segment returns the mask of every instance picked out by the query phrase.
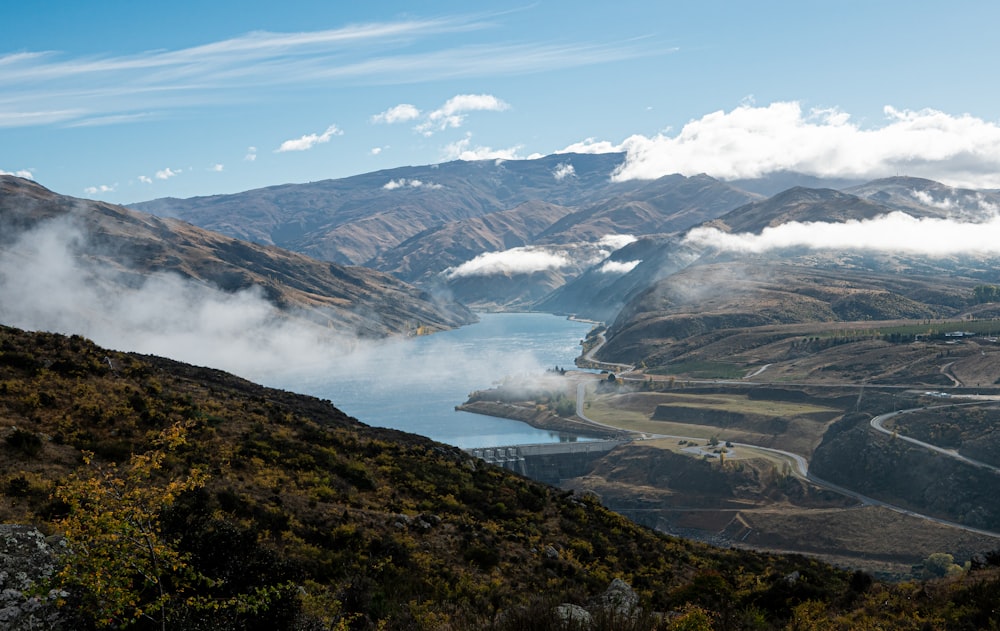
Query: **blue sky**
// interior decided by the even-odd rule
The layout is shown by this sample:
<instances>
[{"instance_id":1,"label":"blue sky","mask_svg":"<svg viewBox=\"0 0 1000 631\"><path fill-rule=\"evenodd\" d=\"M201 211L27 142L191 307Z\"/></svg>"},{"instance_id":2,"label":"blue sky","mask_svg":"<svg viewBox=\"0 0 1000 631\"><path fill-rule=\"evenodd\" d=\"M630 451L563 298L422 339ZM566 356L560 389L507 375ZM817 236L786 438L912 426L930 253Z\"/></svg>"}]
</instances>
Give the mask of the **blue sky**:
<instances>
[{"instance_id":1,"label":"blue sky","mask_svg":"<svg viewBox=\"0 0 1000 631\"><path fill-rule=\"evenodd\" d=\"M457 159L529 157L567 150L626 150L630 160L617 178L650 178L675 172L733 178L790 168L816 174L873 177L905 173L968 186L1000 188L1000 90L995 79L999 49L1000 4L988 2L641 2L332 2L39 2L6 5L0 25L0 171L29 176L59 193L125 203L167 196L187 197L345 176L392 167Z\"/></svg>"}]
</instances>

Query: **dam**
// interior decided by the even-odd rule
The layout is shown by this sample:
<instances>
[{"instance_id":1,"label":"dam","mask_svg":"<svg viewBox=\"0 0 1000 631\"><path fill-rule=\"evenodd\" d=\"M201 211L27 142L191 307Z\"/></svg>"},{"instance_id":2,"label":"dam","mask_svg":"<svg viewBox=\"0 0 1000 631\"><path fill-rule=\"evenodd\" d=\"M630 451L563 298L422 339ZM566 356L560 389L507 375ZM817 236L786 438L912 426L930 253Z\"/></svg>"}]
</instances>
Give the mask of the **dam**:
<instances>
[{"instance_id":1,"label":"dam","mask_svg":"<svg viewBox=\"0 0 1000 631\"><path fill-rule=\"evenodd\" d=\"M603 440L595 441L534 444L465 449L467 453L488 463L497 465L535 480L557 486L561 480L584 475L590 471L592 463L619 445L629 442L629 440Z\"/></svg>"}]
</instances>

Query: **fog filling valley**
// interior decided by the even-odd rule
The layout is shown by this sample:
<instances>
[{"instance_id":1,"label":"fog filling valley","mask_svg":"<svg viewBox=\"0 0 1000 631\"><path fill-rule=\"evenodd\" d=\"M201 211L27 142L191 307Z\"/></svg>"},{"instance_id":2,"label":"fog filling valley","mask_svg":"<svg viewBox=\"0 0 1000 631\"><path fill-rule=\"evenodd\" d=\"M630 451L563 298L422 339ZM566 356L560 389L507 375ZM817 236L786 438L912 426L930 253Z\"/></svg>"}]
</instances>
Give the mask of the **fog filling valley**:
<instances>
[{"instance_id":1,"label":"fog filling valley","mask_svg":"<svg viewBox=\"0 0 1000 631\"><path fill-rule=\"evenodd\" d=\"M323 375L329 381L345 375L370 374L405 386L459 374L522 375L543 372L544 368L529 354L498 348L474 352L434 335L428 352L413 356L411 342L403 337L378 341L363 340L351 330L332 330L280 312L256 288L232 293L170 273L155 273L136 282L138 276L114 269L85 255L87 238L71 217L51 220L21 234L16 242L0 251L0 318L4 323L26 329L80 334L108 348L163 356L193 364L222 369L262 383L293 383L296 377ZM729 234L714 228L695 228L686 235L685 242L696 247L755 253L777 248L807 247L820 249L879 250L936 256L955 254L1000 254L1000 216L995 213L980 221L912 217L899 211L869 220L838 223L788 223L764 229L760 234ZM596 243L541 250L529 247L482 254L445 273L451 276L523 273L566 266L598 266L604 273L626 273L639 261L613 262L604 260L613 251L634 240L631 235L611 235Z\"/></svg>"},{"instance_id":2,"label":"fog filling valley","mask_svg":"<svg viewBox=\"0 0 1000 631\"><path fill-rule=\"evenodd\" d=\"M295 378L320 375L331 381L346 375L377 373L381 378L402 385L415 385L452 374L525 374L544 370L530 355L497 349L484 355L432 337L432 350L414 358L408 339L364 340L349 330L333 330L282 313L255 288L231 293L170 273L154 273L128 290L123 282L125 273L80 255L87 237L69 218L48 221L20 235L15 243L0 250L0 322L25 329L82 335L107 348L162 356L193 364L222 369L252 380L268 384L293 382Z\"/></svg>"},{"instance_id":3,"label":"fog filling valley","mask_svg":"<svg viewBox=\"0 0 1000 631\"><path fill-rule=\"evenodd\" d=\"M936 218L916 218L901 212L893 212L868 220L839 222L791 222L764 228L760 234L741 233L731 234L712 227L698 227L688 232L684 241L690 245L737 252L758 253L776 249L802 247L820 250L872 250L938 257L961 254L974 255L1000 255L1000 216L995 215L983 222L973 222Z\"/></svg>"}]
</instances>

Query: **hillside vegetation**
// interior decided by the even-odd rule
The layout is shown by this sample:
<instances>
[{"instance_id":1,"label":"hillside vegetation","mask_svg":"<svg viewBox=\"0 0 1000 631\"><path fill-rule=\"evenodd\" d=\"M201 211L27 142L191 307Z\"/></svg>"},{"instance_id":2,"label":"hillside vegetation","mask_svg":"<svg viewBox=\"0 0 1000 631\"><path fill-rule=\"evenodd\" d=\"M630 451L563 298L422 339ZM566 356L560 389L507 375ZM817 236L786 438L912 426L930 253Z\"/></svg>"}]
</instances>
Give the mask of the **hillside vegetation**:
<instances>
[{"instance_id":1,"label":"hillside vegetation","mask_svg":"<svg viewBox=\"0 0 1000 631\"><path fill-rule=\"evenodd\" d=\"M159 540L178 562L160 574L165 596L158 601L141 575L127 576L137 606L162 615L171 628L253 629L386 628L416 629L511 628L559 628L549 607L560 602L589 604L620 577L635 589L645 612L679 612L668 617L642 617L644 628L791 629L806 620L842 628L878 625L918 629L924 624L973 629L993 616L1000 580L989 568L933 586L879 584L808 559L723 550L660 535L605 509L591 497L558 491L477 461L461 451L393 430L370 428L342 414L327 401L264 388L220 372L151 357L106 351L81 338L3 328L0 332L0 418L3 426L0 513L4 522L31 523L56 534L97 499L85 490L136 471L138 454L160 454L141 493L164 494L163 510L151 512ZM97 625L115 625L100 609L108 604L94 597L92 576L68 575L71 597ZM134 628L158 628L160 618L138 616ZM84 542L70 534L69 551L79 553Z\"/></svg>"}]
</instances>

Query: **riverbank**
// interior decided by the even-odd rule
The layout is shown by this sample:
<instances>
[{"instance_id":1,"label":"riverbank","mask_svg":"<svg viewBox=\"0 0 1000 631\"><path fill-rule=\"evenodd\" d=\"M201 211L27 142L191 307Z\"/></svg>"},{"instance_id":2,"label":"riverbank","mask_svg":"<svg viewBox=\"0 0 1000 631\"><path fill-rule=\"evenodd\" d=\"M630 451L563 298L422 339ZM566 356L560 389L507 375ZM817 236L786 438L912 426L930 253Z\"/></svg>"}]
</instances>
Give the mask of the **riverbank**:
<instances>
[{"instance_id":1,"label":"riverbank","mask_svg":"<svg viewBox=\"0 0 1000 631\"><path fill-rule=\"evenodd\" d=\"M538 429L599 439L619 438L623 432L616 431L580 420L561 417L546 409L540 409L533 403L516 403L495 401L477 400L464 403L455 407L456 410L522 422Z\"/></svg>"}]
</instances>

